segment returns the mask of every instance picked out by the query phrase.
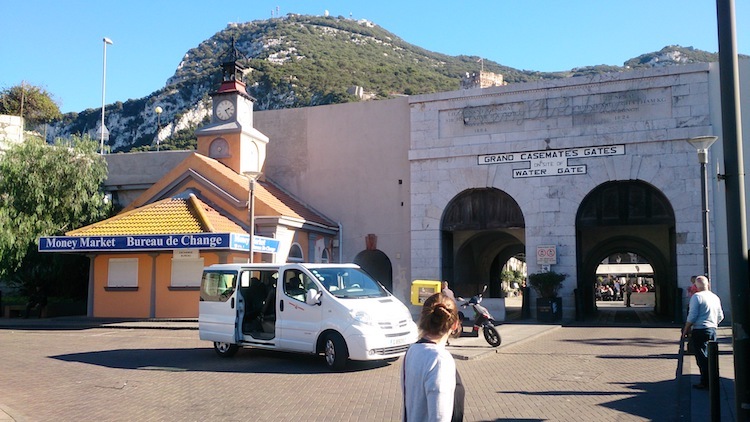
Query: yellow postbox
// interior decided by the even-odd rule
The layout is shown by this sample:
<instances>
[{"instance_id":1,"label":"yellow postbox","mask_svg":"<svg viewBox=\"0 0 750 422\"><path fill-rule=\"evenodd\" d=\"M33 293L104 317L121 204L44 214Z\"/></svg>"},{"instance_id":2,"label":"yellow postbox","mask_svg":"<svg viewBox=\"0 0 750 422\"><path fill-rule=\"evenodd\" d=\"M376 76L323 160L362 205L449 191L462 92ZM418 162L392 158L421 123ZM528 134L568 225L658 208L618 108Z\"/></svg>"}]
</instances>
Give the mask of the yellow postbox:
<instances>
[{"instance_id":1,"label":"yellow postbox","mask_svg":"<svg viewBox=\"0 0 750 422\"><path fill-rule=\"evenodd\" d=\"M411 303L414 305L422 305L425 301L428 298L432 295L441 291L442 283L441 281L433 280L413 280L411 288Z\"/></svg>"}]
</instances>

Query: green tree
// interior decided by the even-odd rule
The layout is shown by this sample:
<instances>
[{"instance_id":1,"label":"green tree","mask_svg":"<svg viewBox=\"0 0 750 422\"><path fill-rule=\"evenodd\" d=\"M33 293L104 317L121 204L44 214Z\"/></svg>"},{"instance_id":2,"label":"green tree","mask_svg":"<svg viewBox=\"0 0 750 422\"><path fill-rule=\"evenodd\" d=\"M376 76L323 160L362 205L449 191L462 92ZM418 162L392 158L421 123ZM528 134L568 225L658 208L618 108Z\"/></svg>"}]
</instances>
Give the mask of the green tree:
<instances>
[{"instance_id":1,"label":"green tree","mask_svg":"<svg viewBox=\"0 0 750 422\"><path fill-rule=\"evenodd\" d=\"M108 216L110 206L101 187L107 173L106 162L96 151L99 144L87 137L76 137L50 145L38 138L31 137L21 144L14 145L0 157L0 276L15 285L27 285L32 282L52 283L63 276L49 273L53 266L50 254L38 254L37 249L39 236L62 235L67 231L92 223Z\"/></svg>"},{"instance_id":2,"label":"green tree","mask_svg":"<svg viewBox=\"0 0 750 422\"><path fill-rule=\"evenodd\" d=\"M0 114L22 116L27 124L33 127L43 123L47 123L61 118L61 113L58 106L47 91L40 87L32 85L21 84L0 91ZM20 108L23 102L23 112Z\"/></svg>"}]
</instances>

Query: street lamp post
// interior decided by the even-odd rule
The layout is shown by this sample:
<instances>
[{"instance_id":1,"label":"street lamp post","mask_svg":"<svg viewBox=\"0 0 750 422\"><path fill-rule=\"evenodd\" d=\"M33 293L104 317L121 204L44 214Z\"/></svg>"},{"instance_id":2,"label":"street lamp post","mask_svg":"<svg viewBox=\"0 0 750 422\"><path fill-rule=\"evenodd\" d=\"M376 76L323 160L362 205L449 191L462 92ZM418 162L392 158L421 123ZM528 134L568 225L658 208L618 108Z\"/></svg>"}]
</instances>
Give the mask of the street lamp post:
<instances>
[{"instance_id":1,"label":"street lamp post","mask_svg":"<svg viewBox=\"0 0 750 422\"><path fill-rule=\"evenodd\" d=\"M157 147L157 151L161 150L160 149L160 140L159 136L160 128L160 116L163 111L163 110L160 106L156 106L154 110L157 116L157 131L156 135Z\"/></svg>"},{"instance_id":2,"label":"street lamp post","mask_svg":"<svg viewBox=\"0 0 750 422\"><path fill-rule=\"evenodd\" d=\"M108 44L113 44L112 40L104 36L103 41L103 66L102 89L102 105L101 116L100 139L100 154L104 155L104 149L105 133L108 140L108 131L105 125L105 98L106 76L106 48Z\"/></svg>"},{"instance_id":3,"label":"street lamp post","mask_svg":"<svg viewBox=\"0 0 750 422\"><path fill-rule=\"evenodd\" d=\"M255 171L248 171L243 173L248 177L249 181L248 216L249 214L249 243L248 262L253 264L253 251L254 229L254 222L255 218L254 214L255 190L256 179L261 175L261 172Z\"/></svg>"},{"instance_id":4,"label":"street lamp post","mask_svg":"<svg viewBox=\"0 0 750 422\"><path fill-rule=\"evenodd\" d=\"M703 136L688 139L687 142L691 144L697 150L698 158L701 168L701 185L702 203L703 247L704 275L710 280L710 249L709 226L708 191L707 169L706 166L708 162L708 150L717 139L717 136Z\"/></svg>"}]
</instances>

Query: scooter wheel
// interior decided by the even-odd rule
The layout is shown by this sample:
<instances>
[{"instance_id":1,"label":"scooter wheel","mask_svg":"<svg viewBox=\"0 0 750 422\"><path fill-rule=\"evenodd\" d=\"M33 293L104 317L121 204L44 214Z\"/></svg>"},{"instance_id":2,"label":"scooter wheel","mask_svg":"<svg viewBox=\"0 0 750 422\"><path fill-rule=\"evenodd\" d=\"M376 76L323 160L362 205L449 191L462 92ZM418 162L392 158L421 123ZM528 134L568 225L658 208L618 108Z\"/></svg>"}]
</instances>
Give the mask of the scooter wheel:
<instances>
[{"instance_id":1,"label":"scooter wheel","mask_svg":"<svg viewBox=\"0 0 750 422\"><path fill-rule=\"evenodd\" d=\"M483 331L484 336L486 341L493 347L497 347L502 343L501 337L498 331L494 327L490 326L484 326Z\"/></svg>"}]
</instances>

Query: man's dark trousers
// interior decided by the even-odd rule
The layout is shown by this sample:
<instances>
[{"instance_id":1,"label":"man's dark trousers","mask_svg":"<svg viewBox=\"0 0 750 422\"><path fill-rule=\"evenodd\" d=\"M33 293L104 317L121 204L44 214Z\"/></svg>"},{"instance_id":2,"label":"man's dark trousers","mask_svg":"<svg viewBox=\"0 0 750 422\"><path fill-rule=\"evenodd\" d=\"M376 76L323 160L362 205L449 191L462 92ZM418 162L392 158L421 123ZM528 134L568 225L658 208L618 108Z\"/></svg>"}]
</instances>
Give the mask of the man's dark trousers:
<instances>
[{"instance_id":1,"label":"man's dark trousers","mask_svg":"<svg viewBox=\"0 0 750 422\"><path fill-rule=\"evenodd\" d=\"M700 384L707 386L708 384L708 342L716 339L716 328L702 328L700 329L692 329L690 341L695 358L700 371Z\"/></svg>"}]
</instances>

